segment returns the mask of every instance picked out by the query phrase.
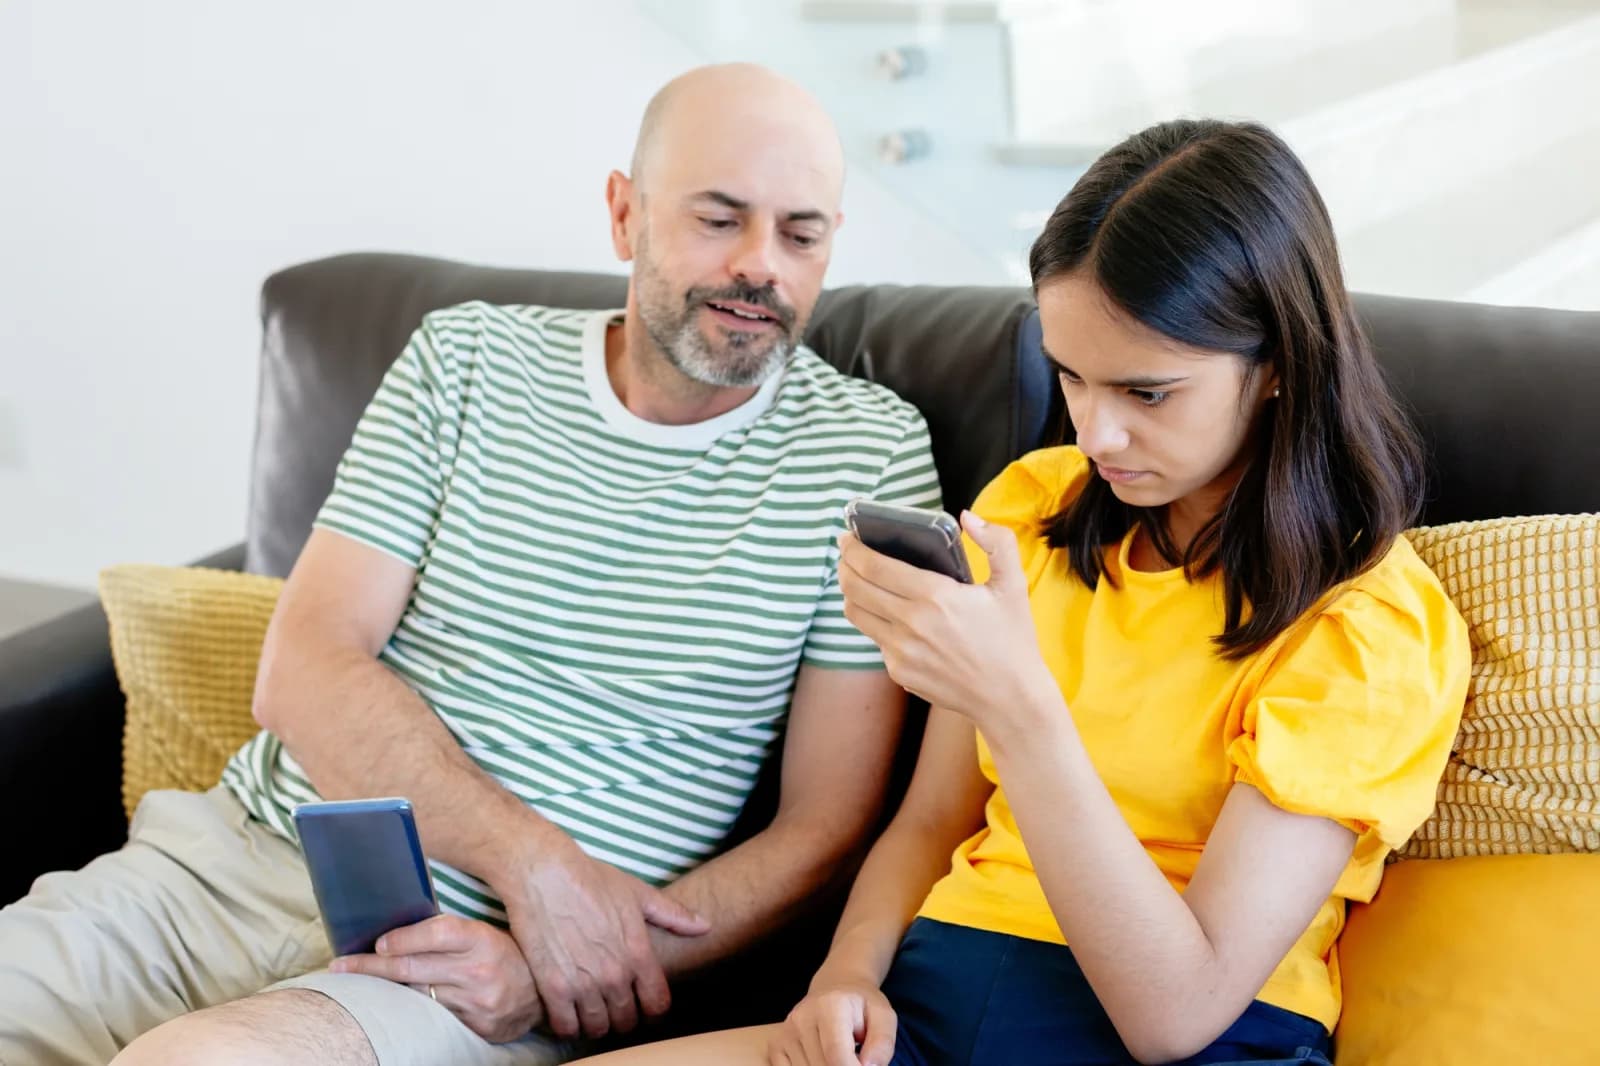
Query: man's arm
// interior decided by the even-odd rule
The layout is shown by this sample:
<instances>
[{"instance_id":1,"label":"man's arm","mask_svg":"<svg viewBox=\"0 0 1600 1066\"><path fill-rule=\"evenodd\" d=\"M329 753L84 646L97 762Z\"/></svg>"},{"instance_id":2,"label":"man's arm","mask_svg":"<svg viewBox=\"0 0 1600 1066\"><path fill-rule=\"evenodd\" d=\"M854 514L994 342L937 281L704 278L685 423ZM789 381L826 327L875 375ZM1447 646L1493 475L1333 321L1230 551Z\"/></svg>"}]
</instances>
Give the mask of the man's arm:
<instances>
[{"instance_id":1,"label":"man's arm","mask_svg":"<svg viewBox=\"0 0 1600 1066\"><path fill-rule=\"evenodd\" d=\"M693 870L665 889L668 895L711 921L711 933L690 939L652 928L650 936L667 974L677 976L734 953L799 912L806 900L838 875L840 865L863 853L880 810L905 709L904 693L882 670L840 670L804 665L798 673L784 748L779 809L771 825L744 843Z\"/></svg>"},{"instance_id":2,"label":"man's arm","mask_svg":"<svg viewBox=\"0 0 1600 1066\"><path fill-rule=\"evenodd\" d=\"M411 596L416 571L404 562L340 534L315 529L284 588L266 636L254 696L253 717L282 741L323 797L331 799L403 794L412 800L426 853L493 883L503 879L507 838L555 829L484 773L467 755L420 696L376 659L390 638Z\"/></svg>"},{"instance_id":3,"label":"man's arm","mask_svg":"<svg viewBox=\"0 0 1600 1066\"><path fill-rule=\"evenodd\" d=\"M639 1006L650 1016L664 1012L670 1001L665 975L653 954L646 923L690 938L705 931L704 921L638 879L588 857L572 839L481 771L419 695L376 660L411 598L416 571L397 559L340 534L316 529L287 582L266 636L254 700L254 717L281 740L325 798L402 795L412 800L425 850L430 856L482 878L502 897L514 937L544 1002L526 1012L537 1021L541 1014L559 1036L598 1035L634 1027Z\"/></svg>"}]
</instances>

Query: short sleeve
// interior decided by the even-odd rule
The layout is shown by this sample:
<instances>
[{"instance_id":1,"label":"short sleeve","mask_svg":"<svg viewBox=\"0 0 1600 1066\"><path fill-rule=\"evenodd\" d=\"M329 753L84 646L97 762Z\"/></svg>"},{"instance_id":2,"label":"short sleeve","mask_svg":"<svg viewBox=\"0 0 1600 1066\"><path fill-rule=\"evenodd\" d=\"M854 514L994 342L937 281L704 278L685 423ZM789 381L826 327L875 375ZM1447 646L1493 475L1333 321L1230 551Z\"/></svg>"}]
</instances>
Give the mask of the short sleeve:
<instances>
[{"instance_id":1,"label":"short sleeve","mask_svg":"<svg viewBox=\"0 0 1600 1066\"><path fill-rule=\"evenodd\" d=\"M334 486L316 518L315 526L339 532L418 568L439 518L448 470L453 461L459 419L454 415L459 393L451 384L448 339L432 314L411 337L404 351L388 371L360 420L336 471Z\"/></svg>"},{"instance_id":2,"label":"short sleeve","mask_svg":"<svg viewBox=\"0 0 1600 1066\"><path fill-rule=\"evenodd\" d=\"M985 487L970 509L983 520L1008 527L1017 537L1021 564L1031 583L1037 575L1037 564L1047 552L1043 524L1079 493L1088 473L1088 462L1076 447L1065 446L1035 451L1011 463ZM969 537L964 535L963 539L975 582L982 584L989 579L988 555Z\"/></svg>"},{"instance_id":3,"label":"short sleeve","mask_svg":"<svg viewBox=\"0 0 1600 1066\"><path fill-rule=\"evenodd\" d=\"M839 585L837 548L829 552L829 572L806 639L802 661L825 668L874 670L883 668L880 649L844 617L844 599ZM919 414L913 414L901 439L893 446L875 489L867 495L884 502L920 508L938 508L941 504L941 494L926 423ZM842 512L830 541L845 530Z\"/></svg>"},{"instance_id":4,"label":"short sleeve","mask_svg":"<svg viewBox=\"0 0 1600 1066\"><path fill-rule=\"evenodd\" d=\"M1465 623L1433 576L1406 546L1405 553L1420 572L1398 587L1390 580L1379 593L1347 588L1329 607L1302 623L1269 658L1253 692L1244 696L1238 734L1227 748L1239 782L1251 784L1282 810L1334 819L1363 837L1361 850L1399 847L1432 812L1440 780L1460 722L1470 673L1470 652Z\"/></svg>"}]
</instances>

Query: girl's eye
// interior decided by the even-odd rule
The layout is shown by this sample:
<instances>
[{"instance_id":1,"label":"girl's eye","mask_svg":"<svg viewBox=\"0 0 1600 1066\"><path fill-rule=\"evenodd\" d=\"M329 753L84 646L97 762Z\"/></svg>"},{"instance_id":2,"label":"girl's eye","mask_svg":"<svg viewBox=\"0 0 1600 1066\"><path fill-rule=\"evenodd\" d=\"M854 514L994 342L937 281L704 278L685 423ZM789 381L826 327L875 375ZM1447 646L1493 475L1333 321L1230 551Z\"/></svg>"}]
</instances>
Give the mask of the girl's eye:
<instances>
[{"instance_id":1,"label":"girl's eye","mask_svg":"<svg viewBox=\"0 0 1600 1066\"><path fill-rule=\"evenodd\" d=\"M1081 383L1077 377L1065 371L1058 371L1058 377L1064 385L1077 385Z\"/></svg>"},{"instance_id":2,"label":"girl's eye","mask_svg":"<svg viewBox=\"0 0 1600 1066\"><path fill-rule=\"evenodd\" d=\"M1130 394L1143 405L1149 407L1157 407L1170 396L1170 392L1163 391L1131 389Z\"/></svg>"}]
</instances>

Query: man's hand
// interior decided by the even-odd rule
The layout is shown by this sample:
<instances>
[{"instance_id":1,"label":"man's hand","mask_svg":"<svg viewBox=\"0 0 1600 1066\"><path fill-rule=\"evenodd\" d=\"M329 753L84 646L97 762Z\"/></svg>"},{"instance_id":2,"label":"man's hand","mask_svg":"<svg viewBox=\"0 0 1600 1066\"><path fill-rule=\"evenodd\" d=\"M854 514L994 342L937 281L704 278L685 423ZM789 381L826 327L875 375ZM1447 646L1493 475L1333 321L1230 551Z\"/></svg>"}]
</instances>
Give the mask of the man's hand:
<instances>
[{"instance_id":1,"label":"man's hand","mask_svg":"<svg viewBox=\"0 0 1600 1066\"><path fill-rule=\"evenodd\" d=\"M543 1017L539 995L525 959L512 936L486 923L453 916L439 916L391 931L378 941L376 954L346 956L335 959L329 967L333 972L365 974L411 985L432 995L482 1038L492 1043L508 1042L526 1035Z\"/></svg>"},{"instance_id":2,"label":"man's hand","mask_svg":"<svg viewBox=\"0 0 1600 1066\"><path fill-rule=\"evenodd\" d=\"M658 890L608 864L589 858L570 838L553 833L544 836L545 850L520 869L520 878L496 885L505 903L513 934L537 986L548 1027L559 1037L601 1037L611 1031L628 1032L637 1026L641 1009L646 1018L660 1016L670 1007L670 994L663 969L651 946L647 924L680 936L699 936L709 932L710 923Z\"/></svg>"}]
</instances>

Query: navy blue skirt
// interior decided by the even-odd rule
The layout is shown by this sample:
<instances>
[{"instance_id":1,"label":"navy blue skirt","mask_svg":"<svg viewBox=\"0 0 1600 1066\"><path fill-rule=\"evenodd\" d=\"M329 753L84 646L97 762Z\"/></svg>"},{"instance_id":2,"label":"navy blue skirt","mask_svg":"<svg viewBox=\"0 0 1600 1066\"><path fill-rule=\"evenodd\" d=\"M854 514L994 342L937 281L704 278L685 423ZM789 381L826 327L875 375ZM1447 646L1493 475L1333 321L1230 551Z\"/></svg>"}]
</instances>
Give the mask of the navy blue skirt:
<instances>
[{"instance_id":1,"label":"navy blue skirt","mask_svg":"<svg viewBox=\"0 0 1600 1066\"><path fill-rule=\"evenodd\" d=\"M1129 1066L1134 1063L1068 947L918 918L904 937L883 987L900 1020L892 1066ZM1249 1064L1259 1066L1329 1066L1331 1041L1321 1022L1257 1000L1209 1048L1182 1062L1182 1066Z\"/></svg>"}]
</instances>

